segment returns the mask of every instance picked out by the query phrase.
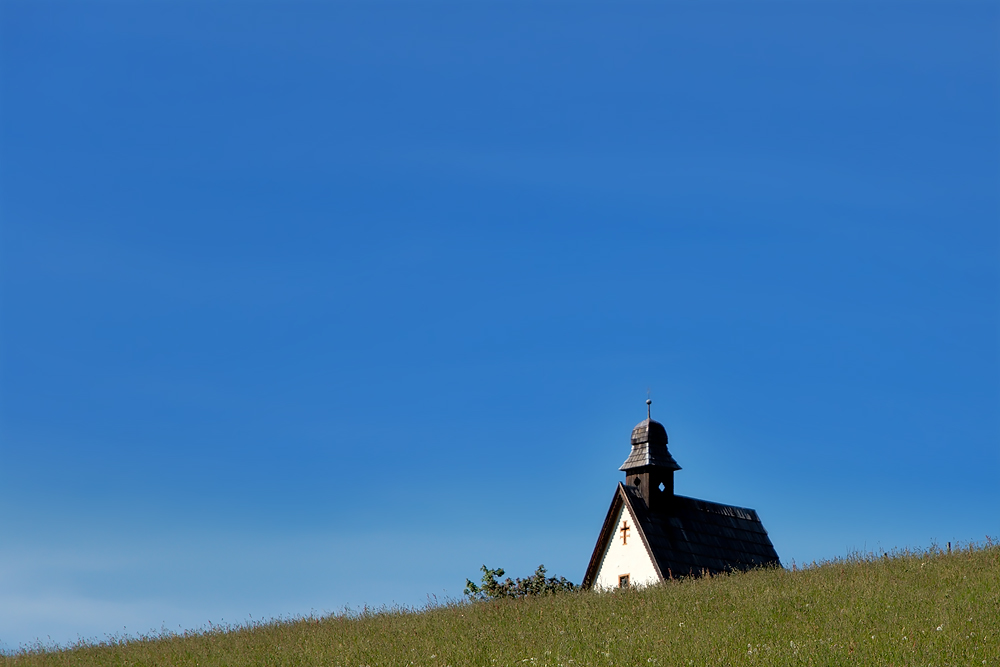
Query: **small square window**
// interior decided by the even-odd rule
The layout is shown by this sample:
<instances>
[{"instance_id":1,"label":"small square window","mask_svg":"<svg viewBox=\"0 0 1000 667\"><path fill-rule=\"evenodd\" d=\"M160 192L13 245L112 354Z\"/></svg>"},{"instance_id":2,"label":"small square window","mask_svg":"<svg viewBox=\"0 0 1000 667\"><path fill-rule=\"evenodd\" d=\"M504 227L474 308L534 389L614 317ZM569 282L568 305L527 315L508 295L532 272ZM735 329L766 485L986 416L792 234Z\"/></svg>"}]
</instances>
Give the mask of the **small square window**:
<instances>
[{"instance_id":1,"label":"small square window","mask_svg":"<svg viewBox=\"0 0 1000 667\"><path fill-rule=\"evenodd\" d=\"M623 575L619 575L618 579L619 581L619 588L624 588L629 587L630 583L630 576L628 573Z\"/></svg>"}]
</instances>

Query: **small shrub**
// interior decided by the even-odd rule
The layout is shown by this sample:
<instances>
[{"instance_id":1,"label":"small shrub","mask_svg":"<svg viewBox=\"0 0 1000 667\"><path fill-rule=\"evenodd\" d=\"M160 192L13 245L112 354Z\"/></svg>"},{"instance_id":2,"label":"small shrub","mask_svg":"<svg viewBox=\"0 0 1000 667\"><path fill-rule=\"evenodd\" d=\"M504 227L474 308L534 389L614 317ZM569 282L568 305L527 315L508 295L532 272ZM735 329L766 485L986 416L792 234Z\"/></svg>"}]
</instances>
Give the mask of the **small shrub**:
<instances>
[{"instance_id":1,"label":"small shrub","mask_svg":"<svg viewBox=\"0 0 1000 667\"><path fill-rule=\"evenodd\" d=\"M508 578L502 581L498 581L498 577L503 577L505 572L502 568L490 569L483 565L481 569L483 573L482 585L478 585L467 579L464 594L471 600L515 599L536 596L552 595L557 593L575 591L578 587L564 577L554 577L546 578L546 568L540 564L532 577L512 579Z\"/></svg>"}]
</instances>

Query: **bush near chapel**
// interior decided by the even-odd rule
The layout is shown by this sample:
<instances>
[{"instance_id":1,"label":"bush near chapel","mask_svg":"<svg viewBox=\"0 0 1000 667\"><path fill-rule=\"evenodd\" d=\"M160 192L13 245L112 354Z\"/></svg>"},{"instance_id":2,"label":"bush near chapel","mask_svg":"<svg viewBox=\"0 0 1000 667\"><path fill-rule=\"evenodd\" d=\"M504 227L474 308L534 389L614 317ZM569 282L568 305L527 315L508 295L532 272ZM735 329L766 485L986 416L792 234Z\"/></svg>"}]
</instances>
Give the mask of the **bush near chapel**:
<instances>
[{"instance_id":1,"label":"bush near chapel","mask_svg":"<svg viewBox=\"0 0 1000 667\"><path fill-rule=\"evenodd\" d=\"M481 587L467 578L464 594L471 600L483 600L514 599L535 596L551 595L563 592L576 591L579 587L563 577L554 577L546 578L546 568L540 564L532 577L513 579L508 578L501 582L496 578L504 576L505 572L502 568L490 569L484 564L481 568L483 574Z\"/></svg>"}]
</instances>

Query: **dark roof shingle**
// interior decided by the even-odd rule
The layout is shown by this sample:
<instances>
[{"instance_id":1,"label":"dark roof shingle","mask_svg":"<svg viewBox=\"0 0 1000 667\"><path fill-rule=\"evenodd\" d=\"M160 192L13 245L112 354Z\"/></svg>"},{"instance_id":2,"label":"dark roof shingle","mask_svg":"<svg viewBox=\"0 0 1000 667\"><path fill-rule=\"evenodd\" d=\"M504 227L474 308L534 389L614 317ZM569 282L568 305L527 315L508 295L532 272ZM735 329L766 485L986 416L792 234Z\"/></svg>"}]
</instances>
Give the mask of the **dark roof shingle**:
<instances>
[{"instance_id":1,"label":"dark roof shingle","mask_svg":"<svg viewBox=\"0 0 1000 667\"><path fill-rule=\"evenodd\" d=\"M732 506L676 495L669 507L656 511L649 510L639 494L632 488L619 484L619 491L625 495L659 569L664 576L676 576L701 573L703 569L713 573L734 570L744 570L763 565L780 565L780 560L756 512L751 509Z\"/></svg>"}]
</instances>

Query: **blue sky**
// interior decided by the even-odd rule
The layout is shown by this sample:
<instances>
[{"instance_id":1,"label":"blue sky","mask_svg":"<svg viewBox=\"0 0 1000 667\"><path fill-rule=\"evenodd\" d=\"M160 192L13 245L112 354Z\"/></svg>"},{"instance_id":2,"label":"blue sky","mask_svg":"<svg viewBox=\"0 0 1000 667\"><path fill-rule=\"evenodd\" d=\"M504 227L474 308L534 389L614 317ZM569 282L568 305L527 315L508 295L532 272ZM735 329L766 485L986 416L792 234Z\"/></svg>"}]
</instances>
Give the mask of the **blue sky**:
<instances>
[{"instance_id":1,"label":"blue sky","mask_svg":"<svg viewBox=\"0 0 1000 667\"><path fill-rule=\"evenodd\" d=\"M649 390L678 462L677 493L757 508L784 563L836 558L851 552L996 537L1000 502L1000 9L993 3L145 2L4 2L0 13L0 647L142 632L456 596L483 563L521 575L543 562L551 572L580 581Z\"/></svg>"}]
</instances>

